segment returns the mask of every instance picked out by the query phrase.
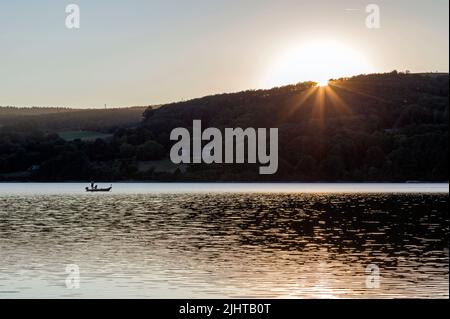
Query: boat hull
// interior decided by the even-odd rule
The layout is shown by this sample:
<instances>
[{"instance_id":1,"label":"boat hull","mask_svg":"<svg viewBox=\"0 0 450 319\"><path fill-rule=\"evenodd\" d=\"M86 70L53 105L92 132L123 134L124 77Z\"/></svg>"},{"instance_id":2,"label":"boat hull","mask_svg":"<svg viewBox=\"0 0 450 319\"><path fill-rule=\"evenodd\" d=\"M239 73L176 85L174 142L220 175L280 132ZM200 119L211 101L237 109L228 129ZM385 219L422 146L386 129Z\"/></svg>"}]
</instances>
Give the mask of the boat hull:
<instances>
[{"instance_id":1,"label":"boat hull","mask_svg":"<svg viewBox=\"0 0 450 319\"><path fill-rule=\"evenodd\" d=\"M98 189L86 189L86 192L110 192L112 188L113 187L108 187L110 188Z\"/></svg>"}]
</instances>

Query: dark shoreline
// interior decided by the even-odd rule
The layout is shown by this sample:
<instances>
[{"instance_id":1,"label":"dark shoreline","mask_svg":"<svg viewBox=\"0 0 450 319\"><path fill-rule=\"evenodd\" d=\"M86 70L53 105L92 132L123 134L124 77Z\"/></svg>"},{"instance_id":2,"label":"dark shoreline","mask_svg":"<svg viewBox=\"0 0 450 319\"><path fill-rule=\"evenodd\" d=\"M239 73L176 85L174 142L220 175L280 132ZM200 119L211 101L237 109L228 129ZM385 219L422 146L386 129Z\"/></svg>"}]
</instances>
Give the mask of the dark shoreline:
<instances>
[{"instance_id":1,"label":"dark shoreline","mask_svg":"<svg viewBox=\"0 0 450 319\"><path fill-rule=\"evenodd\" d=\"M176 183L185 184L442 184L449 183L449 181L203 181L186 181L182 180L170 181L141 180L121 180L117 181L105 180L96 180L95 183L136 184L145 184L149 183L156 184L178 184ZM17 183L29 184L34 183L49 183L47 184L56 183L90 183L90 181L84 180L75 180L53 181L28 181L12 180L10 181L0 181L0 184Z\"/></svg>"}]
</instances>

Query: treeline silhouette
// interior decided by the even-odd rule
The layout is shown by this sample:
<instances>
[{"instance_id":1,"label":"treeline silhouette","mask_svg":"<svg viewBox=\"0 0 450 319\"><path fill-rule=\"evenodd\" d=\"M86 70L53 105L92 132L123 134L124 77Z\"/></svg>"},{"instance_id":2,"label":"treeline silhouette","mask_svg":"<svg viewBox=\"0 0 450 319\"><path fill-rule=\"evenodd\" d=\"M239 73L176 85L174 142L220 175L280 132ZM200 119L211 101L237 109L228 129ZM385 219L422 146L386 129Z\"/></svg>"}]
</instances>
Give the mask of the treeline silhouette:
<instances>
[{"instance_id":1,"label":"treeline silhouette","mask_svg":"<svg viewBox=\"0 0 450 319\"><path fill-rule=\"evenodd\" d=\"M257 90L210 96L192 100L164 105L156 109L150 107L145 110L140 125L133 128L121 127L115 130L112 139L91 142L79 140L68 142L61 139L57 134L33 128L0 130L0 178L4 180L92 180L234 181L448 181L449 74L407 74L394 71L390 73L365 75L330 81L329 86L321 88L310 82L266 90ZM194 119L202 120L202 127L279 128L279 171L274 175L258 175L258 165L191 164L169 170L158 170L152 166L152 161L167 159L172 143L169 139L171 129L178 127L191 127ZM142 169L142 162L149 164Z\"/></svg>"},{"instance_id":2,"label":"treeline silhouette","mask_svg":"<svg viewBox=\"0 0 450 319\"><path fill-rule=\"evenodd\" d=\"M3 131L9 131L13 132L18 130L25 131L28 129L35 129L45 131L51 131L55 132L65 130L86 130L97 131L107 133L112 133L120 127L132 127L138 125L142 118L142 112L148 107L137 107L104 109L87 109L53 108L49 107L41 108L37 107L25 108L12 107L0 107L0 127L3 127Z\"/></svg>"}]
</instances>

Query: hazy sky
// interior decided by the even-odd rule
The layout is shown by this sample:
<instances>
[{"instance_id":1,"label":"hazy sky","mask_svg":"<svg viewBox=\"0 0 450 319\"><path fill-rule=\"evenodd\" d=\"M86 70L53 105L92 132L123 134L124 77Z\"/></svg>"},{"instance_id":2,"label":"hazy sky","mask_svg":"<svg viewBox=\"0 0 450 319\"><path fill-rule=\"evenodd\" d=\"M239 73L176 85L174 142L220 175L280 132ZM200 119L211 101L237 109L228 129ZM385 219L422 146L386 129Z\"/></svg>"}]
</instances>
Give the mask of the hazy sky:
<instances>
[{"instance_id":1,"label":"hazy sky","mask_svg":"<svg viewBox=\"0 0 450 319\"><path fill-rule=\"evenodd\" d=\"M395 69L417 72L430 71L449 71L449 0L383 0L377 1L337 0L180 0L176 1L126 0L60 0L18 1L0 0L0 105L92 107L146 105L181 100L215 93L228 92L308 80L315 76L307 59L312 57L330 63L328 56L346 55L345 63L337 58L332 60L336 65L350 63L343 69L356 73L360 64L351 65L355 59L364 59L363 71L385 72ZM65 7L73 2L81 8L81 28L69 30L65 24ZM380 5L381 29L366 28L366 6L369 2ZM308 45L317 42L318 46Z\"/></svg>"}]
</instances>

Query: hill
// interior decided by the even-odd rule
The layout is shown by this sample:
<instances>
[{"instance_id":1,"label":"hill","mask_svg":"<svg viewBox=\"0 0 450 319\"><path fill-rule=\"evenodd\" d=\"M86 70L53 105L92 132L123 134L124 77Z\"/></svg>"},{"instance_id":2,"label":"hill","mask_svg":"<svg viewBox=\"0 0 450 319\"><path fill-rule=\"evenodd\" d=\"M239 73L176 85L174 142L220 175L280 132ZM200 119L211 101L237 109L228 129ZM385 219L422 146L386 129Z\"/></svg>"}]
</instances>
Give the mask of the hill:
<instances>
[{"instance_id":1,"label":"hill","mask_svg":"<svg viewBox=\"0 0 450 319\"><path fill-rule=\"evenodd\" d=\"M259 90L209 96L188 101L168 104L155 109L149 108L145 111L143 120L138 126L131 128L122 127L115 130L113 136L107 140L84 141L80 140L66 141L52 134L29 133L0 134L0 174L11 179L11 173L22 172L30 167L36 167L26 178L34 180L127 180L242 181L448 181L449 74L408 74L393 72L385 74L362 75L349 78L332 80L327 87L317 87L313 82L308 82L266 90ZM169 151L173 143L169 139L170 130L177 127L191 127L194 119L202 120L204 127L230 128L240 127L267 128L274 127L279 129L279 170L275 175L263 176L258 174L258 165L221 165L191 164L179 169L157 170L151 165L168 159ZM46 118L54 115L41 115Z\"/></svg>"}]
</instances>

